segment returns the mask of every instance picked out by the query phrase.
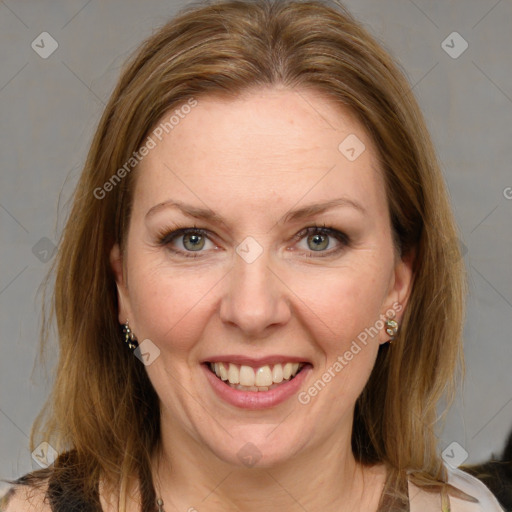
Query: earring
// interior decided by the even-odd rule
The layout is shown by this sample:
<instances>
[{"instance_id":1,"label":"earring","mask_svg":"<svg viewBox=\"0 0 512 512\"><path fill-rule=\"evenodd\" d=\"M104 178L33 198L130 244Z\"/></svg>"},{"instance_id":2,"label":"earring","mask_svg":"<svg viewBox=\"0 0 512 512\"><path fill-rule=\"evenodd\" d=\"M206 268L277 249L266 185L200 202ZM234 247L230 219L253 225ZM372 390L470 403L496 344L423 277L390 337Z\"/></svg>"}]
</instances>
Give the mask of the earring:
<instances>
[{"instance_id":1,"label":"earring","mask_svg":"<svg viewBox=\"0 0 512 512\"><path fill-rule=\"evenodd\" d=\"M128 319L124 325L123 330L123 331L125 335L125 342L128 346L130 350L134 351L138 346L138 343L134 335L129 326Z\"/></svg>"},{"instance_id":2,"label":"earring","mask_svg":"<svg viewBox=\"0 0 512 512\"><path fill-rule=\"evenodd\" d=\"M386 319L386 333L391 337L389 341L390 343L394 340L396 335L398 331L398 323L394 320L390 319Z\"/></svg>"}]
</instances>

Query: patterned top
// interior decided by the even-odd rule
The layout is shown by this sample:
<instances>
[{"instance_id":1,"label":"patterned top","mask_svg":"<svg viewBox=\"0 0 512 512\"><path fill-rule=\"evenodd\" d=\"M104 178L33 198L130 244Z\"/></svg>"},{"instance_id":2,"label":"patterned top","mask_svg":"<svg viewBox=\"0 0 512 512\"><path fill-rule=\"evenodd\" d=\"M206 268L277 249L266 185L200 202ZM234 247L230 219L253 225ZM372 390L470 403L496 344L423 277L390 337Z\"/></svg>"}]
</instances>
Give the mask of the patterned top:
<instances>
[{"instance_id":1,"label":"patterned top","mask_svg":"<svg viewBox=\"0 0 512 512\"><path fill-rule=\"evenodd\" d=\"M382 493L377 512L505 512L489 489L477 478L459 469L455 469L445 465L452 490L449 495L443 495L439 492L428 492L416 486L407 478L397 479L393 486L389 480ZM79 489L73 488L69 484L61 485L50 478L47 494L52 512L68 512L72 511L89 512L102 512L98 496L94 503L86 502L80 495ZM0 512L7 510L7 505L15 493L17 487L10 487L0 500ZM28 485L26 479L28 475L24 475L16 480L16 485ZM400 493L391 493L392 487ZM396 497L402 495L403 499Z\"/></svg>"}]
</instances>

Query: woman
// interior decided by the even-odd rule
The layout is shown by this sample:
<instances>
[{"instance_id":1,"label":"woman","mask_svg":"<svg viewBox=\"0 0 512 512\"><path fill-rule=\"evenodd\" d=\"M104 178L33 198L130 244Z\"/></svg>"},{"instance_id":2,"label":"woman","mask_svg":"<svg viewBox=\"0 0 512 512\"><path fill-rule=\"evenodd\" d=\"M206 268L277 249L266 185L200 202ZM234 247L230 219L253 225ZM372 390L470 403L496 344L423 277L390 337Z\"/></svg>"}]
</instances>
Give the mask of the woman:
<instances>
[{"instance_id":1,"label":"woman","mask_svg":"<svg viewBox=\"0 0 512 512\"><path fill-rule=\"evenodd\" d=\"M52 466L20 478L6 510L100 510L107 511L200 510L500 511L493 494L475 479L442 463L435 440L436 404L445 391L451 397L457 367L461 361L464 279L455 226L432 144L408 84L389 56L345 10L316 1L234 1L191 6L146 41L125 69L100 122L74 198L74 205L58 250L54 303L60 342L60 362L46 417L42 412L33 428L32 449L43 439L61 454Z\"/></svg>"}]
</instances>

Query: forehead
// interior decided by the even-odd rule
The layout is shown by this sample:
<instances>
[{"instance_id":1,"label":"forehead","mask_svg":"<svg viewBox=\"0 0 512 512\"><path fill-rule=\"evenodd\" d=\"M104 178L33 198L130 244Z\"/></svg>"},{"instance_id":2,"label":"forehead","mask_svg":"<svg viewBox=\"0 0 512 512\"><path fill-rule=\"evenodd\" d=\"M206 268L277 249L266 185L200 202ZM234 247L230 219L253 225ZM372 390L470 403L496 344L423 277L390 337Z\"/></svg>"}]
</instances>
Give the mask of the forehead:
<instances>
[{"instance_id":1,"label":"forehead","mask_svg":"<svg viewBox=\"0 0 512 512\"><path fill-rule=\"evenodd\" d=\"M196 106L180 116L177 124L160 135L160 140L154 137L156 145L138 166L134 208L138 204L147 208L171 198L185 200L201 206L228 209L230 205L237 206L241 215L245 204L246 208L259 207L262 213L277 202L289 203L323 201L344 195L363 200L368 204L378 202L382 180L373 143L354 114L316 91L295 89L262 89L245 93L235 99L216 97L198 97ZM171 112L163 116L160 128L169 119Z\"/></svg>"}]
</instances>

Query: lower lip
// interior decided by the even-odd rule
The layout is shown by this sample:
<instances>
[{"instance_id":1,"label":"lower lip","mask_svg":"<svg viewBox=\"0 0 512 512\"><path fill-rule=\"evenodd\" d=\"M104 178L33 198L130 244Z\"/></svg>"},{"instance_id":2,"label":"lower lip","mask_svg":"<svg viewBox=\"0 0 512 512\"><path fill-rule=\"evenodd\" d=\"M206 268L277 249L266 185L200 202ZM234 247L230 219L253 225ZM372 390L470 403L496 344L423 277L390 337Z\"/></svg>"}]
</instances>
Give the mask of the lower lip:
<instances>
[{"instance_id":1,"label":"lower lip","mask_svg":"<svg viewBox=\"0 0 512 512\"><path fill-rule=\"evenodd\" d=\"M292 396L296 394L303 384L309 373L312 369L312 365L308 364L292 379L271 390L254 392L235 389L230 386L216 376L209 368L208 364L201 364L204 370L207 378L216 394L222 399L228 403L239 408L256 410L270 408L275 406L285 401Z\"/></svg>"}]
</instances>

